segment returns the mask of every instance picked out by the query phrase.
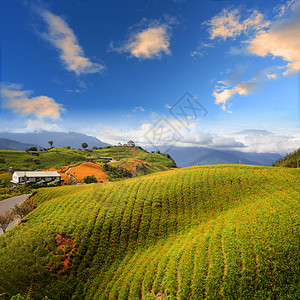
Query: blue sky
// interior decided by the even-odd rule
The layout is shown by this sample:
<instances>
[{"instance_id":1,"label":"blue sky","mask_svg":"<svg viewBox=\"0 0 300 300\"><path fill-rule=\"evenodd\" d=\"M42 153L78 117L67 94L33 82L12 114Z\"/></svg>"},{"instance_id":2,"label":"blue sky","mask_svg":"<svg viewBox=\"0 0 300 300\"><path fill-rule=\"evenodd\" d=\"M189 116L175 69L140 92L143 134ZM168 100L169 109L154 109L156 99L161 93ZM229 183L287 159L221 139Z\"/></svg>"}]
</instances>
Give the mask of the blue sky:
<instances>
[{"instance_id":1,"label":"blue sky","mask_svg":"<svg viewBox=\"0 0 300 300\"><path fill-rule=\"evenodd\" d=\"M95 136L104 141L114 144L132 139L142 146L152 145L159 146L170 142L179 146L194 146L260 152L288 152L300 147L299 120L300 23L300 1L211 1L173 0L155 1L98 1L94 0L50 1L26 1L11 0L1 2L1 117L0 121L1 131L27 132L44 130L55 131L76 131Z\"/></svg>"}]
</instances>

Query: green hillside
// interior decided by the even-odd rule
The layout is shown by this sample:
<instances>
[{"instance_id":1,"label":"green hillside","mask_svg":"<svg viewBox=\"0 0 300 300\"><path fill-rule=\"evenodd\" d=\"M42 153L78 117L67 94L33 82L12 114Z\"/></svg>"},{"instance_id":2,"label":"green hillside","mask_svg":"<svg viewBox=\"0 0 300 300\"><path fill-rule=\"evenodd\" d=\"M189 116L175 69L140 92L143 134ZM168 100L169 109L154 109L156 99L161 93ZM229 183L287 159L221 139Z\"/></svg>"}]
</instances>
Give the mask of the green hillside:
<instances>
[{"instance_id":1,"label":"green hillside","mask_svg":"<svg viewBox=\"0 0 300 300\"><path fill-rule=\"evenodd\" d=\"M300 147L299 149L294 151L294 152L287 154L282 160L282 158L275 162L274 166L288 167L291 168L297 168L297 166L300 166Z\"/></svg>"},{"instance_id":2,"label":"green hillside","mask_svg":"<svg viewBox=\"0 0 300 300\"><path fill-rule=\"evenodd\" d=\"M176 165L170 157L166 155L158 153L149 153L141 148L137 147L125 147L110 146L92 150L75 150L64 148L53 148L46 151L36 151L32 152L5 150L0 150L0 173L7 172L8 168L12 167L16 170L43 170L51 168L59 168L63 166L76 164L84 162L87 157L92 157L96 161L102 162L101 157L111 157L116 160L131 158L142 160L148 163L149 171L159 171L166 170L171 167L176 167Z\"/></svg>"},{"instance_id":3,"label":"green hillside","mask_svg":"<svg viewBox=\"0 0 300 300\"><path fill-rule=\"evenodd\" d=\"M224 165L178 169L113 183L41 189L31 198L37 208L23 219L21 224L0 237L0 292L10 296L20 292L24 294L31 288L35 299L41 299L46 295L52 299L300 299L300 212L299 171L294 169L246 166L228 166Z\"/></svg>"}]
</instances>

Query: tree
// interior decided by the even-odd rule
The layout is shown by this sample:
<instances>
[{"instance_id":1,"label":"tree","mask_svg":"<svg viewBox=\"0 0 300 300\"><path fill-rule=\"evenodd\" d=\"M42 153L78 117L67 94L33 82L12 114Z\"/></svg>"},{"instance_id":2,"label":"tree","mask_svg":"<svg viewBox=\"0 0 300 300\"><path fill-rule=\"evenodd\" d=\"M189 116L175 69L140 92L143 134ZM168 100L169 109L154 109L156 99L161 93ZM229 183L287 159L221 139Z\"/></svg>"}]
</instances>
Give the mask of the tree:
<instances>
[{"instance_id":1,"label":"tree","mask_svg":"<svg viewBox=\"0 0 300 300\"><path fill-rule=\"evenodd\" d=\"M87 184L92 183L96 183L98 182L96 177L94 176L96 175L92 175L90 176L85 176L83 180L83 182Z\"/></svg>"},{"instance_id":2,"label":"tree","mask_svg":"<svg viewBox=\"0 0 300 300\"><path fill-rule=\"evenodd\" d=\"M5 211L4 214L0 214L0 228L2 229L3 233L5 233L8 226L14 219L14 214L10 211Z\"/></svg>"},{"instance_id":3,"label":"tree","mask_svg":"<svg viewBox=\"0 0 300 300\"><path fill-rule=\"evenodd\" d=\"M16 216L20 217L21 219L25 216L30 212L33 210L32 207L32 205L28 202L23 202L22 204L18 205L16 204L14 208L12 209L12 213Z\"/></svg>"},{"instance_id":4,"label":"tree","mask_svg":"<svg viewBox=\"0 0 300 300\"><path fill-rule=\"evenodd\" d=\"M86 143L82 143L82 145L81 145L83 149L84 149L88 148L88 144Z\"/></svg>"},{"instance_id":5,"label":"tree","mask_svg":"<svg viewBox=\"0 0 300 300\"><path fill-rule=\"evenodd\" d=\"M53 141L48 141L48 143L50 146L51 148L53 144Z\"/></svg>"},{"instance_id":6,"label":"tree","mask_svg":"<svg viewBox=\"0 0 300 300\"><path fill-rule=\"evenodd\" d=\"M37 147L33 146L33 147L28 148L28 151L37 151Z\"/></svg>"}]
</instances>

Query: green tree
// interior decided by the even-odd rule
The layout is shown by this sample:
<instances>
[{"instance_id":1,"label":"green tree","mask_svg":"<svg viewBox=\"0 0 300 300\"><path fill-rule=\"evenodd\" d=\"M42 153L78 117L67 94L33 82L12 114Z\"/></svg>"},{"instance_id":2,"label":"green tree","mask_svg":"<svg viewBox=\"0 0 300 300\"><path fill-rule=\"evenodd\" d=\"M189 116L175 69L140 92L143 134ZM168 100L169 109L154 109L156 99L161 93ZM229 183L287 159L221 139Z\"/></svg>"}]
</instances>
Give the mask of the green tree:
<instances>
[{"instance_id":1,"label":"green tree","mask_svg":"<svg viewBox=\"0 0 300 300\"><path fill-rule=\"evenodd\" d=\"M37 151L37 147L33 146L33 147L28 148L28 151Z\"/></svg>"},{"instance_id":2,"label":"green tree","mask_svg":"<svg viewBox=\"0 0 300 300\"><path fill-rule=\"evenodd\" d=\"M82 143L82 145L81 145L83 149L84 149L88 148L88 144L86 143Z\"/></svg>"},{"instance_id":3,"label":"green tree","mask_svg":"<svg viewBox=\"0 0 300 300\"><path fill-rule=\"evenodd\" d=\"M89 176L85 176L83 180L83 182L87 184L92 183L96 183L98 182L96 177L94 176L96 175L91 175Z\"/></svg>"},{"instance_id":4,"label":"green tree","mask_svg":"<svg viewBox=\"0 0 300 300\"><path fill-rule=\"evenodd\" d=\"M53 145L53 141L48 141L48 143L50 146L51 148Z\"/></svg>"}]
</instances>

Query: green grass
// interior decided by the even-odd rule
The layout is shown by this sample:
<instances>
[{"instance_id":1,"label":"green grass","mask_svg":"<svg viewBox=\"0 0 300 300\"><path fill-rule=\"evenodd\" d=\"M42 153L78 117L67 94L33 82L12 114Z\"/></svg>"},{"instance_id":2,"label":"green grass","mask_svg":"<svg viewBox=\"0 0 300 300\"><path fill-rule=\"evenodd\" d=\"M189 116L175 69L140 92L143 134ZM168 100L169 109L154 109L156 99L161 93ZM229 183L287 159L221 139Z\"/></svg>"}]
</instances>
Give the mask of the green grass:
<instances>
[{"instance_id":1,"label":"green grass","mask_svg":"<svg viewBox=\"0 0 300 300\"><path fill-rule=\"evenodd\" d=\"M20 291L23 295L31 286L35 300L47 295L51 299L234 299L300 299L300 212L299 171L294 169L229 165L194 167L153 174L120 182L113 183L40 189L32 200L38 207L24 219L21 227L16 227L0 237L0 293L16 294ZM74 240L75 250L68 254L58 248L55 239L57 233ZM67 269L62 265L67 257L69 261Z\"/></svg>"},{"instance_id":2,"label":"green grass","mask_svg":"<svg viewBox=\"0 0 300 300\"><path fill-rule=\"evenodd\" d=\"M9 174L7 173L2 173L4 174L0 174L0 186L1 186L5 187L9 185Z\"/></svg>"}]
</instances>

